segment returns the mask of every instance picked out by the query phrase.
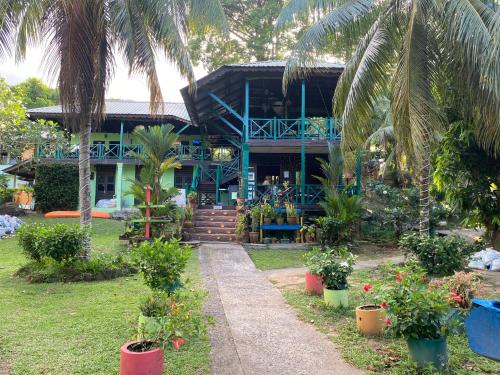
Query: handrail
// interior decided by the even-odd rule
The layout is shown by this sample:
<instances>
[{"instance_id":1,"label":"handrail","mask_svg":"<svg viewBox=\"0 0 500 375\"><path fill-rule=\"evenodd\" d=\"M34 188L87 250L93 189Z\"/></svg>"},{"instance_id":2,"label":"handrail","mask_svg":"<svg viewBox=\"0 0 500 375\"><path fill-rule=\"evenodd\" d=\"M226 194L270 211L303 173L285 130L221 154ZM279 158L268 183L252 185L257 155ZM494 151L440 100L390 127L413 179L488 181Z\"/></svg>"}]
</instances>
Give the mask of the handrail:
<instances>
[{"instance_id":1,"label":"handrail","mask_svg":"<svg viewBox=\"0 0 500 375\"><path fill-rule=\"evenodd\" d=\"M286 119L273 117L275 118L249 118L249 139L271 140L302 139L302 122L301 118L296 118ZM312 139L341 140L341 130L342 126L341 122L330 117L312 117L305 120L305 127L303 137L308 140Z\"/></svg>"}]
</instances>

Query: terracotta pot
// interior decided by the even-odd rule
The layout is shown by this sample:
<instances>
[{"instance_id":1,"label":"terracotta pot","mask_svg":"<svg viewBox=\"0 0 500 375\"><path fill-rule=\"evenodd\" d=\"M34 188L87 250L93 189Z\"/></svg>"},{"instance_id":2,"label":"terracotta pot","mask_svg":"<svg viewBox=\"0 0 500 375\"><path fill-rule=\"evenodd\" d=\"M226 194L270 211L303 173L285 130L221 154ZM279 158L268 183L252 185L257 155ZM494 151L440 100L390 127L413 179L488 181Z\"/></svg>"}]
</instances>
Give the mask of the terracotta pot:
<instances>
[{"instance_id":1,"label":"terracotta pot","mask_svg":"<svg viewBox=\"0 0 500 375\"><path fill-rule=\"evenodd\" d=\"M163 375L164 359L164 351L158 348L153 348L152 350L144 352L135 352L130 350L131 346L140 343L140 341L132 341L134 342L129 342L123 345L120 350L120 375Z\"/></svg>"},{"instance_id":2,"label":"terracotta pot","mask_svg":"<svg viewBox=\"0 0 500 375\"><path fill-rule=\"evenodd\" d=\"M186 228L193 228L193 224L192 221L188 220L185 220L183 224L183 227Z\"/></svg>"},{"instance_id":3,"label":"terracotta pot","mask_svg":"<svg viewBox=\"0 0 500 375\"><path fill-rule=\"evenodd\" d=\"M323 289L322 276L320 275L316 275L306 271L305 276L305 287L306 291L313 294L322 295L323 293Z\"/></svg>"},{"instance_id":4,"label":"terracotta pot","mask_svg":"<svg viewBox=\"0 0 500 375\"><path fill-rule=\"evenodd\" d=\"M356 322L358 330L362 333L367 336L383 335L385 328L386 313L384 309L377 305L365 305L363 306L358 306L355 311L356 317Z\"/></svg>"},{"instance_id":5,"label":"terracotta pot","mask_svg":"<svg viewBox=\"0 0 500 375\"><path fill-rule=\"evenodd\" d=\"M249 232L249 238L251 243L258 243L259 241L259 237L260 233L258 232Z\"/></svg>"},{"instance_id":6,"label":"terracotta pot","mask_svg":"<svg viewBox=\"0 0 500 375\"><path fill-rule=\"evenodd\" d=\"M283 225L285 221L284 217L277 217L276 219L276 223L279 225Z\"/></svg>"},{"instance_id":7,"label":"terracotta pot","mask_svg":"<svg viewBox=\"0 0 500 375\"><path fill-rule=\"evenodd\" d=\"M263 219L263 223L266 224L270 224L272 223L272 219L270 218L268 218L264 217Z\"/></svg>"},{"instance_id":8,"label":"terracotta pot","mask_svg":"<svg viewBox=\"0 0 500 375\"><path fill-rule=\"evenodd\" d=\"M287 215L287 223L291 225L297 224L297 217L288 217Z\"/></svg>"},{"instance_id":9,"label":"terracotta pot","mask_svg":"<svg viewBox=\"0 0 500 375\"><path fill-rule=\"evenodd\" d=\"M306 233L305 236L306 242L310 243L314 241L314 239L312 235L308 233Z\"/></svg>"}]
</instances>

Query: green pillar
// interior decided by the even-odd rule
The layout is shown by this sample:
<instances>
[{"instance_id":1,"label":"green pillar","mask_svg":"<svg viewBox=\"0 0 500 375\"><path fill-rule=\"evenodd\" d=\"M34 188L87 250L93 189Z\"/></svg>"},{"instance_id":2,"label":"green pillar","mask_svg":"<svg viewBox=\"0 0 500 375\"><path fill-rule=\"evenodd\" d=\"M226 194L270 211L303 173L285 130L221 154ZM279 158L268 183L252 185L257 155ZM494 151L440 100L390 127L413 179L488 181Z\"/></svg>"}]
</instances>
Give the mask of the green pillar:
<instances>
[{"instance_id":1,"label":"green pillar","mask_svg":"<svg viewBox=\"0 0 500 375\"><path fill-rule=\"evenodd\" d=\"M124 123L125 122L121 121L120 128L120 138L119 155L119 159L122 160L123 158L123 152L124 134Z\"/></svg>"},{"instance_id":2,"label":"green pillar","mask_svg":"<svg viewBox=\"0 0 500 375\"><path fill-rule=\"evenodd\" d=\"M248 198L248 183L249 161L249 146L246 142L242 146L242 169L243 191L243 197L246 201Z\"/></svg>"},{"instance_id":3,"label":"green pillar","mask_svg":"<svg viewBox=\"0 0 500 375\"><path fill-rule=\"evenodd\" d=\"M221 166L219 165L217 165L216 174L216 204L219 204L220 200L220 188L221 170Z\"/></svg>"},{"instance_id":4,"label":"green pillar","mask_svg":"<svg viewBox=\"0 0 500 375\"><path fill-rule=\"evenodd\" d=\"M244 111L244 133L243 131L244 137L244 142L247 142L249 138L249 81L245 79L245 99L244 106L245 104Z\"/></svg>"},{"instance_id":5,"label":"green pillar","mask_svg":"<svg viewBox=\"0 0 500 375\"><path fill-rule=\"evenodd\" d=\"M301 204L304 205L305 203L305 188L306 170L305 165L306 161L305 146L305 140L304 136L305 132L305 123L306 119L305 110L305 82L306 81L302 80L301 85L301 171L300 175L301 179Z\"/></svg>"},{"instance_id":6,"label":"green pillar","mask_svg":"<svg viewBox=\"0 0 500 375\"><path fill-rule=\"evenodd\" d=\"M116 206L117 210L121 210L122 208L122 202L123 198L122 195L123 195L122 191L123 169L123 163L117 163L116 166L115 188L115 192Z\"/></svg>"},{"instance_id":7,"label":"green pillar","mask_svg":"<svg viewBox=\"0 0 500 375\"><path fill-rule=\"evenodd\" d=\"M358 196L361 192L361 155L362 157L361 151L362 150L358 149L356 151L356 193Z\"/></svg>"}]
</instances>

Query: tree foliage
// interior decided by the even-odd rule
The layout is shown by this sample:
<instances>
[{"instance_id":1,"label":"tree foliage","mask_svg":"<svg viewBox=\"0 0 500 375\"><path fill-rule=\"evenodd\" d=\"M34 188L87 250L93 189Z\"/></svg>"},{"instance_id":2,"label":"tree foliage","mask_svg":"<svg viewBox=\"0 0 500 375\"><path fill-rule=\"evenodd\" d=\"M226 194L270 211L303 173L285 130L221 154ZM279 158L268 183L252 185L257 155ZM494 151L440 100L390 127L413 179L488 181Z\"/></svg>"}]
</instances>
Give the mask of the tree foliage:
<instances>
[{"instance_id":1,"label":"tree foliage","mask_svg":"<svg viewBox=\"0 0 500 375\"><path fill-rule=\"evenodd\" d=\"M57 89L51 88L45 84L38 78L31 77L12 88L20 95L24 106L28 109L43 107L54 105L59 102L59 94Z\"/></svg>"}]
</instances>

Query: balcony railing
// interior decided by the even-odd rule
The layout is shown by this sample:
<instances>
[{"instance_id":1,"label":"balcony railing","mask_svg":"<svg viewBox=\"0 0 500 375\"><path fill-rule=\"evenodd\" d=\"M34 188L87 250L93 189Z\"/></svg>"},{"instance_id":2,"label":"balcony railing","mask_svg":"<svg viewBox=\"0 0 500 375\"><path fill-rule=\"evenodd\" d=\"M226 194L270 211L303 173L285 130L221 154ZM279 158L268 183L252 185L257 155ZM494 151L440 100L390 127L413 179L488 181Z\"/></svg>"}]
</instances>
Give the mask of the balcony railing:
<instances>
[{"instance_id":1,"label":"balcony railing","mask_svg":"<svg viewBox=\"0 0 500 375\"><path fill-rule=\"evenodd\" d=\"M296 139L302 139L302 121L300 118L292 119L270 118L249 118L249 139L271 140ZM326 118L306 118L304 125L304 139L309 140L315 139L322 140L341 140L341 122L329 117Z\"/></svg>"},{"instance_id":2,"label":"balcony railing","mask_svg":"<svg viewBox=\"0 0 500 375\"><path fill-rule=\"evenodd\" d=\"M272 205L276 203L281 206L283 206L285 202L292 202L297 205L301 203L302 190L301 185L290 185L286 186L277 184L275 185L258 185L255 187L254 200L265 200ZM316 204L324 199L324 191L322 186L318 184L306 184L304 187L304 203L308 205Z\"/></svg>"},{"instance_id":3,"label":"balcony railing","mask_svg":"<svg viewBox=\"0 0 500 375\"><path fill-rule=\"evenodd\" d=\"M196 146L177 144L169 152L168 156L177 156L179 160L207 160L220 161L231 160L238 156L236 151L228 148L206 148L202 146ZM143 153L143 144L124 144L120 146L120 144L92 144L90 147L90 158L96 160L128 160L135 159L135 155ZM36 145L36 158L64 159L79 159L79 145L59 145L44 143Z\"/></svg>"}]
</instances>

